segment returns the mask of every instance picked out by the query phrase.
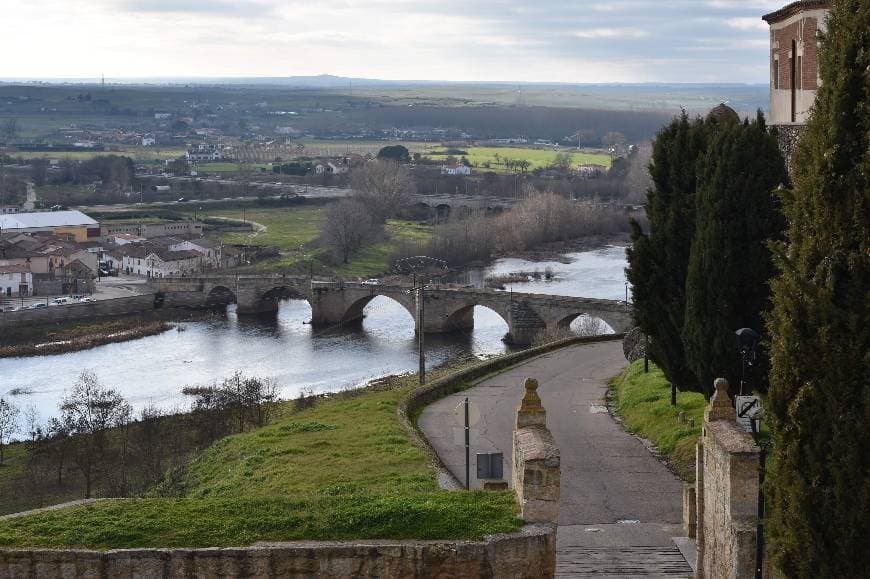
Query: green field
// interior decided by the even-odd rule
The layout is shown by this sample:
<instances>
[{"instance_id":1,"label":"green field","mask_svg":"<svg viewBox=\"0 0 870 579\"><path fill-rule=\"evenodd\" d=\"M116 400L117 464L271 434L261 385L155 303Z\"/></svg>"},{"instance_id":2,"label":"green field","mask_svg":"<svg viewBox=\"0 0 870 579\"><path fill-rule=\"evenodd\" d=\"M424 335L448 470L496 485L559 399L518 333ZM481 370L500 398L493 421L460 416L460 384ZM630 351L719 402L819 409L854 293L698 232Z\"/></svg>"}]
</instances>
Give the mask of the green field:
<instances>
[{"instance_id":1,"label":"green field","mask_svg":"<svg viewBox=\"0 0 870 579\"><path fill-rule=\"evenodd\" d=\"M617 413L622 419L627 430L651 441L665 457L680 477L689 482L694 481L695 446L701 430L705 400L702 394L693 392L677 392L677 406L670 406L670 386L662 371L650 363L650 373L644 375L642 359L632 363L622 374L610 380L611 396ZM689 426L687 422L678 422L678 416L681 411L687 419L694 419L694 426Z\"/></svg>"},{"instance_id":2,"label":"green field","mask_svg":"<svg viewBox=\"0 0 870 579\"><path fill-rule=\"evenodd\" d=\"M410 389L415 377L393 378L390 390L336 396L298 413L291 402L281 403L270 425L219 440L190 465L179 484L171 485L178 498L151 498L100 503L0 522L0 546L110 548L242 546L261 541L348 539L480 539L488 534L514 531L521 525L512 492L439 491L428 457L410 441L396 414L397 403ZM159 486L151 495L161 495Z\"/></svg>"},{"instance_id":3,"label":"green field","mask_svg":"<svg viewBox=\"0 0 870 579\"><path fill-rule=\"evenodd\" d=\"M497 172L508 172L507 167L503 164L503 159L520 160L526 160L530 162L528 171L551 166L560 152L568 152L571 156L571 163L573 168L584 164L595 164L610 167L611 159L608 154L580 152L568 150L555 151L551 149L540 148L502 147L469 147L461 149L468 152L467 158L473 166L474 170L479 172L489 170ZM444 150L433 153L427 153L428 158L437 161L446 160L447 154ZM491 164L488 170L484 164ZM454 155L457 159L461 156Z\"/></svg>"},{"instance_id":4,"label":"green field","mask_svg":"<svg viewBox=\"0 0 870 579\"><path fill-rule=\"evenodd\" d=\"M194 165L190 168L199 172L232 172L243 171L247 172L263 170L272 172L272 163L247 163L225 162L210 162L208 163L200 163Z\"/></svg>"},{"instance_id":5,"label":"green field","mask_svg":"<svg viewBox=\"0 0 870 579\"><path fill-rule=\"evenodd\" d=\"M32 152L28 151L20 152L14 151L7 154L13 157L19 157L27 159L34 158L41 158L79 160L86 160L101 156L113 155L126 156L138 162L153 162L174 159L184 155L186 150L177 148L122 146L115 150L93 151L84 150L80 151L44 151Z\"/></svg>"},{"instance_id":6,"label":"green field","mask_svg":"<svg viewBox=\"0 0 870 579\"><path fill-rule=\"evenodd\" d=\"M266 232L234 232L223 234L221 238L227 244L274 245L282 252L279 258L254 264L254 270L263 273L270 273L298 267L304 261L322 256L324 249L304 247L319 236L325 209L321 207L297 207L280 208L218 209L207 210L203 216L237 220L245 219L266 226ZM387 239L364 248L352 257L349 264L336 268L336 273L350 277L370 277L382 274L390 269L389 258L404 244L424 244L431 236L431 227L410 221L389 220L386 226Z\"/></svg>"}]
</instances>

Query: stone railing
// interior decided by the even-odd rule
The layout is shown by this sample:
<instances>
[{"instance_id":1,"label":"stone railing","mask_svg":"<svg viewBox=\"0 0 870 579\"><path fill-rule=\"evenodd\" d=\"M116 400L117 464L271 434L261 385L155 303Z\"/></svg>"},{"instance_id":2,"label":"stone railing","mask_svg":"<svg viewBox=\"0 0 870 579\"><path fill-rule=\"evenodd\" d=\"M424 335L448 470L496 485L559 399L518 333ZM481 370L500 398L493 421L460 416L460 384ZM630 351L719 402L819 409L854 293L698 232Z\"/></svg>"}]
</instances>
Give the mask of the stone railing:
<instances>
[{"instance_id":1,"label":"stone railing","mask_svg":"<svg viewBox=\"0 0 870 579\"><path fill-rule=\"evenodd\" d=\"M107 578L114 579L196 577L260 578L267 577L298 578L380 578L403 579L437 577L464 579L533 579L552 576L555 565L555 529L549 525L528 525L516 533L489 536L483 541L368 541L342 542L294 542L256 545L242 548L173 549L130 549L105 551L37 549L20 550L0 549L0 579Z\"/></svg>"},{"instance_id":2,"label":"stone railing","mask_svg":"<svg viewBox=\"0 0 870 579\"><path fill-rule=\"evenodd\" d=\"M111 316L117 316L151 311L155 309L153 293L80 303L76 303L24 310L14 312L0 313L0 328L10 328L35 324L48 324L69 321Z\"/></svg>"},{"instance_id":3,"label":"stone railing","mask_svg":"<svg viewBox=\"0 0 870 579\"><path fill-rule=\"evenodd\" d=\"M720 378L715 381L715 392L705 412L702 434L697 447L696 484L695 488L696 508L693 513L690 505L685 505L684 511L687 517L696 516L697 558L696 577L709 579L754 577L756 562L756 533L759 484L759 461L760 449L748 434L737 425L735 412L728 394L728 382ZM688 531L692 527L692 520L685 522ZM691 489L686 494L691 497Z\"/></svg>"},{"instance_id":4,"label":"stone railing","mask_svg":"<svg viewBox=\"0 0 870 579\"><path fill-rule=\"evenodd\" d=\"M551 433L546 425L546 412L537 393L538 383L535 379L527 379L524 384L526 392L517 411L516 426L514 431L513 452L513 485L520 508L521 518L527 522L557 524L558 519L560 492L560 451Z\"/></svg>"}]
</instances>

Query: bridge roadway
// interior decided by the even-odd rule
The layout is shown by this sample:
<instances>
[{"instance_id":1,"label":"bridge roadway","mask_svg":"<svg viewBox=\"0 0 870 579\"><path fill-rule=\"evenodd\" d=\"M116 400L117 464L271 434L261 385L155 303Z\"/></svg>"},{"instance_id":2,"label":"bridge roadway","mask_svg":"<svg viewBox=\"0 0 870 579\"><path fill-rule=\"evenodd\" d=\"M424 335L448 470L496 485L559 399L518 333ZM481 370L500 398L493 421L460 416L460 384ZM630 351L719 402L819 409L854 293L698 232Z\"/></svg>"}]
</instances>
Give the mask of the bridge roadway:
<instances>
[{"instance_id":1,"label":"bridge roadway","mask_svg":"<svg viewBox=\"0 0 870 579\"><path fill-rule=\"evenodd\" d=\"M331 280L313 280L304 276L266 275L212 275L208 276L160 278L148 282L154 291L163 293L165 305L179 307L216 307L236 303L239 314L254 314L277 311L280 299L305 299L312 307L312 324L322 326L345 324L362 320L364 307L375 297L386 296L401 304L419 324L417 293L408 284L390 285L372 285ZM473 314L474 306L484 306L498 313L508 325L508 340L517 344L529 344L538 332L568 327L576 317L585 314L602 320L617 332L626 331L632 324L632 308L621 301L500 291L439 284L431 284L423 291L424 333L438 333L473 330L474 321Z\"/></svg>"}]
</instances>

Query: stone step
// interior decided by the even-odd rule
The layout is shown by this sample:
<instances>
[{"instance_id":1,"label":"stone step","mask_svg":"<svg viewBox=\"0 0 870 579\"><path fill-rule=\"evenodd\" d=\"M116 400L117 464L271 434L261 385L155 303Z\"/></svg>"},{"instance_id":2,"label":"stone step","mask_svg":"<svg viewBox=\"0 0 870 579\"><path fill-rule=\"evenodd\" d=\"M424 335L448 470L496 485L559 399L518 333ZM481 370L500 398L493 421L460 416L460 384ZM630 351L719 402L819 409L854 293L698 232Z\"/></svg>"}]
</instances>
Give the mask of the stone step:
<instances>
[{"instance_id":1,"label":"stone step","mask_svg":"<svg viewBox=\"0 0 870 579\"><path fill-rule=\"evenodd\" d=\"M688 578L693 576L693 572L681 553L676 547L648 546L624 546L620 547L562 547L557 550L556 578L592 577L605 578L672 578L677 577Z\"/></svg>"}]
</instances>

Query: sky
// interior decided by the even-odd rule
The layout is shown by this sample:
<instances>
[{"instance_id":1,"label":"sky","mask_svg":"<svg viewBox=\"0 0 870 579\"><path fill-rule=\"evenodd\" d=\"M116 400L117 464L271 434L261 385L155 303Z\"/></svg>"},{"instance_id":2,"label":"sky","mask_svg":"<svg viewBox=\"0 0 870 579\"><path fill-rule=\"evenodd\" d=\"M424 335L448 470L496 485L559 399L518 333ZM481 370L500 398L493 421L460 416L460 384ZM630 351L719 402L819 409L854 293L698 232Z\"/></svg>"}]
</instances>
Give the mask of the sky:
<instances>
[{"instance_id":1,"label":"sky","mask_svg":"<svg viewBox=\"0 0 870 579\"><path fill-rule=\"evenodd\" d=\"M768 32L761 16L786 4L787 0L199 0L2 0L0 27L1 78L97 78L103 73L107 80L154 77L242 77L332 74L343 76L399 80L510 81L583 83L628 82L768 82Z\"/></svg>"}]
</instances>

